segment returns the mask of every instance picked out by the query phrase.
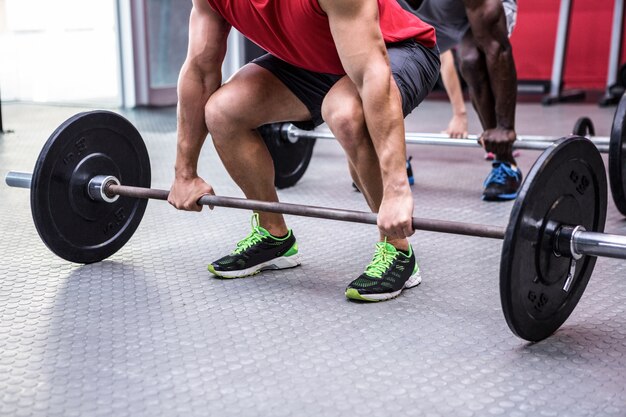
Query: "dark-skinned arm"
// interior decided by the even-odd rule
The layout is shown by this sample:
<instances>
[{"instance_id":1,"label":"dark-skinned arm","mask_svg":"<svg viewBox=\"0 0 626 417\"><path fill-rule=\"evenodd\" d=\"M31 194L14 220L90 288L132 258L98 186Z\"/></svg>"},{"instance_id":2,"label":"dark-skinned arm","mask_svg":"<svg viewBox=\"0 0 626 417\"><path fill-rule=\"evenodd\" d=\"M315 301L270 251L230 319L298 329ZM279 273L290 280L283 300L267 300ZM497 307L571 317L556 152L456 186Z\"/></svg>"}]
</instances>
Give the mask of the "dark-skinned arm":
<instances>
[{"instance_id":1,"label":"dark-skinned arm","mask_svg":"<svg viewBox=\"0 0 626 417\"><path fill-rule=\"evenodd\" d=\"M515 163L512 153L512 144L516 138L515 131L515 113L517 89L517 79L511 44L509 42L505 16L501 0L464 0L474 43L485 59L486 76L474 78L484 85L474 85L470 87L477 91L490 90L492 95L492 100L474 100L474 104L483 124L487 121L495 119L495 126L483 126L484 131L480 138L487 151L494 152L499 159Z\"/></svg>"}]
</instances>

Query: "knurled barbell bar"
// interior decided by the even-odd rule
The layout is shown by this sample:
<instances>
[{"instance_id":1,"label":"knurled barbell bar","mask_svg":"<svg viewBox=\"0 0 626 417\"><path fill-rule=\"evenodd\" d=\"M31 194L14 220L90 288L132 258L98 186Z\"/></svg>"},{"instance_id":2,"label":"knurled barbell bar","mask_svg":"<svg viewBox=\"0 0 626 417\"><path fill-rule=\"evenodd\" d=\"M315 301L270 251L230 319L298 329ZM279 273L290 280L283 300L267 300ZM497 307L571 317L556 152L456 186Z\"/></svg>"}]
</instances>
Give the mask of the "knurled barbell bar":
<instances>
[{"instance_id":1,"label":"knurled barbell bar","mask_svg":"<svg viewBox=\"0 0 626 417\"><path fill-rule=\"evenodd\" d=\"M310 161L314 144L316 139L336 139L330 131L313 130L309 131L300 129L289 123L276 123L262 126L259 130L272 155L276 155L274 159L275 173L275 185L279 188L285 188L295 185L304 174ZM626 141L626 95L624 95L617 108L614 117L610 137L593 137L591 140L601 152L609 154L609 178L614 201L619 211L626 216ZM479 147L477 135L471 135L466 139L453 139L444 134L422 133L414 133L408 132L406 136L406 144L432 145L462 147ZM539 150L546 150L558 138L546 136L526 136L520 135L514 145L514 149ZM590 119L583 116L576 121L573 131L576 136L595 135L595 129Z\"/></svg>"},{"instance_id":2,"label":"knurled barbell bar","mask_svg":"<svg viewBox=\"0 0 626 417\"><path fill-rule=\"evenodd\" d=\"M602 159L596 147L584 138L573 136L556 142L541 155L528 174L513 207L508 226L504 227L418 218L413 218L413 229L503 239L500 274L501 301L506 321L514 333L529 341L542 340L558 329L575 308L593 271L597 255L626 259L626 236L603 234L607 205L606 176ZM141 221L148 199L167 200L168 190L150 189L150 163L145 145L138 131L124 118L109 111L95 111L75 115L55 130L41 151L32 174L11 172L5 177L8 185L30 189L32 214L37 231L46 245L57 255L72 262L93 263L111 256L129 240ZM198 204L273 212L361 223L376 224L376 217L373 213L217 196L203 196Z\"/></svg>"}]
</instances>

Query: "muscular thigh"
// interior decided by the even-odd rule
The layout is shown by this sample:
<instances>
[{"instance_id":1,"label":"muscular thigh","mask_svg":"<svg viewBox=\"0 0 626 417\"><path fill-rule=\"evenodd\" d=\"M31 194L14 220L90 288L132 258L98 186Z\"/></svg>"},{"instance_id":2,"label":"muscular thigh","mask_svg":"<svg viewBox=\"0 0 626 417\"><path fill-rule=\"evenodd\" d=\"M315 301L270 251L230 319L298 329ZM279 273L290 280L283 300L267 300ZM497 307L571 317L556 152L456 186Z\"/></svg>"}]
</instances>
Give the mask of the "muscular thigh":
<instances>
[{"instance_id":1,"label":"muscular thigh","mask_svg":"<svg viewBox=\"0 0 626 417\"><path fill-rule=\"evenodd\" d=\"M309 120L311 116L306 106L275 76L269 71L255 64L246 64L211 96L207 104L207 114L217 115L220 119L226 119L232 122L241 124L247 127L254 128L264 124L283 121L302 121Z\"/></svg>"}]
</instances>

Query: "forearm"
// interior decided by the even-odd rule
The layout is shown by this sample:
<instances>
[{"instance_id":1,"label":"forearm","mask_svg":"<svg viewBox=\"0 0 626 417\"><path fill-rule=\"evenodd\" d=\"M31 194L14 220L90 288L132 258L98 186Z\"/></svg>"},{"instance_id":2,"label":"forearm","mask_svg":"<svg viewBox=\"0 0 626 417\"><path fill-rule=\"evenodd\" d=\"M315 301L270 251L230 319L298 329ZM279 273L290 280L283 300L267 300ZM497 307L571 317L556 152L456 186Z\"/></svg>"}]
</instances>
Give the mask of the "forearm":
<instances>
[{"instance_id":1,"label":"forearm","mask_svg":"<svg viewBox=\"0 0 626 417\"><path fill-rule=\"evenodd\" d=\"M365 75L363 83L359 90L362 99L364 114L368 130L378 157L383 181L386 190L392 191L407 185L406 171L406 153L404 123L400 96L388 66L384 66L387 69L372 70Z\"/></svg>"},{"instance_id":2,"label":"forearm","mask_svg":"<svg viewBox=\"0 0 626 417\"><path fill-rule=\"evenodd\" d=\"M178 85L177 130L177 148L175 168L176 177L183 178L189 178L197 175L197 167L199 155L204 142L208 133L204 115L204 108L210 96L221 85L221 74L216 72L209 75L190 64L185 64L180 75Z\"/></svg>"},{"instance_id":3,"label":"forearm","mask_svg":"<svg viewBox=\"0 0 626 417\"><path fill-rule=\"evenodd\" d=\"M511 45L509 41L505 15L501 0L464 0L472 34L473 41L480 52L480 59L484 59L485 64L484 75L475 77L490 90L492 95L496 128L511 130L514 129L515 120L515 108L517 89L517 78ZM482 88L478 84L475 88Z\"/></svg>"},{"instance_id":4,"label":"forearm","mask_svg":"<svg viewBox=\"0 0 626 417\"><path fill-rule=\"evenodd\" d=\"M515 122L515 113L517 89L517 79L515 65L510 44L507 42L505 45L499 44L492 46L486 55L490 86L494 97L497 128L510 130L514 130Z\"/></svg>"},{"instance_id":5,"label":"forearm","mask_svg":"<svg viewBox=\"0 0 626 417\"><path fill-rule=\"evenodd\" d=\"M367 128L379 161L385 193L397 190L404 186L408 187L405 166L406 162L405 155L404 125L401 98L392 75L386 46L379 27L378 4L376 0L319 0L320 4L329 17L330 28L341 60L346 73L357 89L363 105L364 116Z\"/></svg>"},{"instance_id":6,"label":"forearm","mask_svg":"<svg viewBox=\"0 0 626 417\"><path fill-rule=\"evenodd\" d=\"M466 109L460 82L456 70L454 63L454 58L451 51L447 51L440 55L441 61L441 75L444 86L452 107L453 114L456 116L462 116L466 115Z\"/></svg>"}]
</instances>

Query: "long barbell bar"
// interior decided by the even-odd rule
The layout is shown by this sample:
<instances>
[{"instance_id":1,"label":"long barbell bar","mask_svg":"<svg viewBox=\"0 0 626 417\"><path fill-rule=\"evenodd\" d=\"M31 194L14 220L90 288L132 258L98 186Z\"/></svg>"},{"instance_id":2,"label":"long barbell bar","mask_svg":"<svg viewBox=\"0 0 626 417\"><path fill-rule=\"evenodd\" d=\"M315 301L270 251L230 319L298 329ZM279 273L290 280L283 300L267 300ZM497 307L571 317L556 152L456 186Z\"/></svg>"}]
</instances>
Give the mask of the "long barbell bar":
<instances>
[{"instance_id":1,"label":"long barbell bar","mask_svg":"<svg viewBox=\"0 0 626 417\"><path fill-rule=\"evenodd\" d=\"M479 136L471 135L465 139L458 139L450 138L445 135L418 133L413 133L409 132L405 134L406 144L434 145L458 147L480 147L477 141ZM282 136L293 143L302 138L307 139L336 139L332 132L328 131L311 130L311 131L300 129L290 123L285 123L280 127ZM518 136L518 140L513 143L513 149L544 150L550 147L558 138L553 138L545 136ZM592 141L596 146L600 152L609 153L609 144L610 138L606 137L595 137Z\"/></svg>"},{"instance_id":2,"label":"long barbell bar","mask_svg":"<svg viewBox=\"0 0 626 417\"><path fill-rule=\"evenodd\" d=\"M239 198L211 195L205 195L198 200L199 205L224 207L253 210L359 223L377 225L377 217L376 213L275 202L268 202ZM565 246L570 250L560 251L559 255L568 255L576 258L584 255L626 259L626 236L586 231L582 227L560 226L574 230L569 235ZM92 177L86 192L95 201L106 201L117 196L146 199L167 200L170 191L157 189L121 185L115 177L101 175ZM412 223L414 230L428 231L504 240L506 227L412 217ZM5 181L9 186L29 189L32 175L28 173L16 172L8 172Z\"/></svg>"}]
</instances>

